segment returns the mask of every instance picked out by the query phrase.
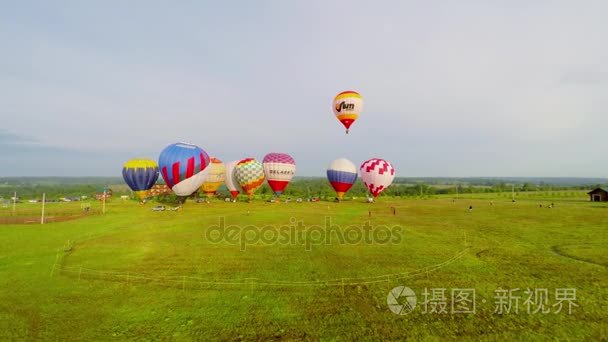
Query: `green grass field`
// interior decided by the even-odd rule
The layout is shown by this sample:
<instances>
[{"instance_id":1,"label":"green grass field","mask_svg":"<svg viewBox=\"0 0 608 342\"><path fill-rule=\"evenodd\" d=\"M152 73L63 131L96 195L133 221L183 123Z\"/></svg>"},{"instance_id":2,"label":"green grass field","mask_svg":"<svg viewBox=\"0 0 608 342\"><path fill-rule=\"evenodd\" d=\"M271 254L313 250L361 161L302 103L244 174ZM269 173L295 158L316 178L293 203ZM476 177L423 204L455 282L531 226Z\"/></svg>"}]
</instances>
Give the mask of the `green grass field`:
<instances>
[{"instance_id":1,"label":"green grass field","mask_svg":"<svg viewBox=\"0 0 608 342\"><path fill-rule=\"evenodd\" d=\"M369 340L387 339L544 340L606 340L608 332L608 204L587 202L577 193L544 197L540 195L523 197L513 204L508 196L470 196L453 202L452 197L408 200L383 198L373 205L353 201L341 203L187 203L182 211L151 212L152 202L145 206L129 202L109 202L106 215L94 214L68 221L46 224L0 225L0 340L125 340L306 339ZM400 237L391 242L370 241L318 244L327 217L338 232L345 232L353 225L399 227ZM527 313L524 289L548 289L548 306L555 304L554 291L559 288L576 288L573 312ZM218 224L221 216L229 226L257 225L269 241L242 246L236 241L209 241L209 228ZM390 289L405 285L415 292L419 303L413 311L401 316L390 311L386 301ZM451 289L475 288L476 313L450 313ZM495 313L496 289L520 289L519 313ZM423 290L447 288L447 313L423 312ZM301 221L311 243L276 243L271 239L288 230L290 223ZM51 213L80 212L80 203L57 203L46 208ZM19 214L34 216L39 210L39 204L19 204ZM0 215L10 216L12 207L0 208ZM101 204L94 202L93 213L97 213ZM545 208L553 201L556 208Z\"/></svg>"}]
</instances>

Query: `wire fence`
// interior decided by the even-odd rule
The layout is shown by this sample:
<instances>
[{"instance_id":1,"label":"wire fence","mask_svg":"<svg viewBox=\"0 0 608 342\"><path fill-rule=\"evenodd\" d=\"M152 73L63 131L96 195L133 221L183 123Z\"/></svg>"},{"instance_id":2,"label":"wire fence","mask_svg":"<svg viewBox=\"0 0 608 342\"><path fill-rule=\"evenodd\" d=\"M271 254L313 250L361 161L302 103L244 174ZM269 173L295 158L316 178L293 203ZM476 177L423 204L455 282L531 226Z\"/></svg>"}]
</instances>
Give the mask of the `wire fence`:
<instances>
[{"instance_id":1,"label":"wire fence","mask_svg":"<svg viewBox=\"0 0 608 342\"><path fill-rule=\"evenodd\" d=\"M62 222L64 221L102 214L101 209L92 209L85 211L81 210L59 211L54 211L44 214L44 223ZM31 211L13 212L0 213L0 224L41 224L41 214L32 213Z\"/></svg>"},{"instance_id":2,"label":"wire fence","mask_svg":"<svg viewBox=\"0 0 608 342\"><path fill-rule=\"evenodd\" d=\"M320 287L341 287L344 293L346 286L355 286L377 284L386 284L390 286L391 282L427 275L451 264L465 255L469 248L466 246L451 257L443 262L407 272L389 274L367 277L344 277L331 279L323 281L288 281L263 279L254 277L230 279L210 279L199 277L182 275L170 276L163 276L125 271L96 270L79 266L69 266L63 265L65 255L71 253L74 249L74 244L69 242L63 248L63 256L59 256L59 251L51 270L51 276L60 275L72 278L118 282L129 284L152 284L167 287L186 289L204 287L208 288L232 286L251 289L264 287L273 288L282 288L305 287L309 288Z\"/></svg>"},{"instance_id":3,"label":"wire fence","mask_svg":"<svg viewBox=\"0 0 608 342\"><path fill-rule=\"evenodd\" d=\"M263 287L272 288L292 288L297 287L304 288L341 287L343 295L347 286L356 286L378 284L385 284L389 287L392 282L420 276L426 276L457 261L465 255L470 248L467 242L466 230L462 230L463 236L463 248L458 251L451 257L442 262L406 272L395 273L366 277L344 277L315 281L294 281L272 280L253 277L229 279L215 279L184 275L167 276L126 271L99 270L78 266L65 266L65 257L74 251L77 244L97 237L90 234L81 236L75 240L69 240L57 252L55 260L51 268L51 276L61 275L81 280L85 279L117 282L129 284L153 284L167 287L180 288L184 290L188 288L222 288L228 286L234 286L242 289L246 286L252 291Z\"/></svg>"}]
</instances>

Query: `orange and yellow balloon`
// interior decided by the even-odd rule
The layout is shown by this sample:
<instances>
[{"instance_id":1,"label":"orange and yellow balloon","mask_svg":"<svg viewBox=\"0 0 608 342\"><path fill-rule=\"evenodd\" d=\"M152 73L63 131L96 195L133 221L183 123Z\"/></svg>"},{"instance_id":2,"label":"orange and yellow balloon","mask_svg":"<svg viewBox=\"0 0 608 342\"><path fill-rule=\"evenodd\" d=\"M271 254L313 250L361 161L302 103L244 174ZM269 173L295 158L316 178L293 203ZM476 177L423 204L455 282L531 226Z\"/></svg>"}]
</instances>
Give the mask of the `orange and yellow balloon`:
<instances>
[{"instance_id":1,"label":"orange and yellow balloon","mask_svg":"<svg viewBox=\"0 0 608 342\"><path fill-rule=\"evenodd\" d=\"M363 102L362 98L360 94L354 91L344 91L335 96L333 103L333 110L334 114L339 121L343 124L346 129L346 133L348 134L350 128L353 123L357 120L363 109Z\"/></svg>"},{"instance_id":2,"label":"orange and yellow balloon","mask_svg":"<svg viewBox=\"0 0 608 342\"><path fill-rule=\"evenodd\" d=\"M262 186L264 182L265 176L263 166L260 162L253 158L247 158L238 162L235 168L235 177L238 182L245 193L249 196L249 200L251 201L256 190Z\"/></svg>"},{"instance_id":3,"label":"orange and yellow balloon","mask_svg":"<svg viewBox=\"0 0 608 342\"><path fill-rule=\"evenodd\" d=\"M207 197L211 197L215 195L220 186L224 183L225 179L225 173L226 169L224 163L220 160L211 156L210 163L205 172L204 180L200 188L200 189Z\"/></svg>"}]
</instances>

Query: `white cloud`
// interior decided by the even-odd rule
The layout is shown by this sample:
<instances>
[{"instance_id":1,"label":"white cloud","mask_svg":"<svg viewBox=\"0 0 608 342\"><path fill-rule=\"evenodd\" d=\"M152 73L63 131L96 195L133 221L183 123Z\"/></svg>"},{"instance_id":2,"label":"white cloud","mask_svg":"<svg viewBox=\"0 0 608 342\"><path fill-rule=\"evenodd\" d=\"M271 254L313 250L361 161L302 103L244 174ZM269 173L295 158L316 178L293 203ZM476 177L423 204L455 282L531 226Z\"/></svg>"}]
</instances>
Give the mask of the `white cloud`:
<instances>
[{"instance_id":1,"label":"white cloud","mask_svg":"<svg viewBox=\"0 0 608 342\"><path fill-rule=\"evenodd\" d=\"M509 175L599 176L608 163L596 155L588 155L589 144L600 150L608 146L599 134L605 125L608 47L604 42L608 29L603 15L608 8L605 2L520 2L491 3L474 1L437 4L422 2L294 2L270 1L237 8L227 4L184 4L163 8L147 3L133 3L119 8L103 2L78 6L49 5L38 13L25 5L0 18L8 26L0 35L5 44L0 49L7 68L0 70L0 120L10 123L11 132L34 137L42 144L59 148L76 148L103 155L103 165L92 167L91 174L117 171L126 155L151 156L168 144L182 140L194 142L225 160L251 155L259 157L270 151L293 152L302 173L321 175L328 161L342 155L359 161L377 155L391 159L407 175ZM351 88L363 93L367 108L349 136L343 136L340 124L332 117L330 102L334 93ZM586 166L589 158L603 167L590 171ZM567 159L572 167L555 168Z\"/></svg>"}]
</instances>

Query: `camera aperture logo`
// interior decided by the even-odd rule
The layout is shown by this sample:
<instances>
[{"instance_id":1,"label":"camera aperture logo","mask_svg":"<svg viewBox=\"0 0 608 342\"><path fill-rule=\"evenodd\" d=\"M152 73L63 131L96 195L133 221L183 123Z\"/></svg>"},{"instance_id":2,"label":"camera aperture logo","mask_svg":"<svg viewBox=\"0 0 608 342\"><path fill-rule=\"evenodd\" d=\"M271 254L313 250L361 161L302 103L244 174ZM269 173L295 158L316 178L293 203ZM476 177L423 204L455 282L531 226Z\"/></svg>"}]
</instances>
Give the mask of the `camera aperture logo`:
<instances>
[{"instance_id":1,"label":"camera aperture logo","mask_svg":"<svg viewBox=\"0 0 608 342\"><path fill-rule=\"evenodd\" d=\"M257 245L303 245L306 251L312 250L313 246L336 244L348 245L365 244L377 244L384 245L401 243L403 230L400 225L389 226L382 225L374 226L368 221L360 225L351 225L344 227L332 223L331 217L325 217L324 226L316 225L306 226L303 221L292 217L289 224L280 226L268 225L263 226L249 225L244 226L227 224L225 217L219 217L218 224L209 227L205 230L204 237L209 243L225 243L239 246L241 251L246 251L248 246Z\"/></svg>"},{"instance_id":2,"label":"camera aperture logo","mask_svg":"<svg viewBox=\"0 0 608 342\"><path fill-rule=\"evenodd\" d=\"M388 293L387 298L387 303L390 310L394 313L400 315L404 315L408 314L414 310L417 302L417 298L413 290L408 287L403 286L399 286L394 288Z\"/></svg>"}]
</instances>

